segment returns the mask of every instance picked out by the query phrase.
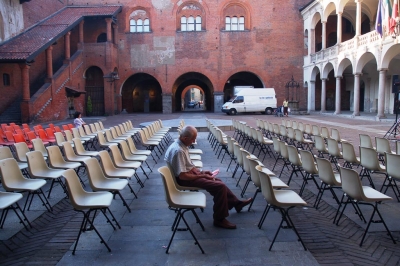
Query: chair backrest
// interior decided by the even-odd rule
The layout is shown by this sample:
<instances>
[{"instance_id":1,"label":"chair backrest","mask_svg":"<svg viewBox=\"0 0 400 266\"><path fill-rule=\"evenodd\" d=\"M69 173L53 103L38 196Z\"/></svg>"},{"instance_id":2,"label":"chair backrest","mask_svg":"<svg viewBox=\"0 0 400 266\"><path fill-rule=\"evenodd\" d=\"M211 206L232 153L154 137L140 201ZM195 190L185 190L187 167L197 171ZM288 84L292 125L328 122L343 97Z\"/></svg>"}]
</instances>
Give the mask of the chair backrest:
<instances>
[{"instance_id":1,"label":"chair backrest","mask_svg":"<svg viewBox=\"0 0 400 266\"><path fill-rule=\"evenodd\" d=\"M292 127L293 129L297 129L298 127L298 122L296 121L292 121Z\"/></svg>"},{"instance_id":2,"label":"chair backrest","mask_svg":"<svg viewBox=\"0 0 400 266\"><path fill-rule=\"evenodd\" d=\"M250 175L251 174L250 169L248 156L250 156L250 153L246 150L242 148L241 150L242 154L243 162L243 168L248 175Z\"/></svg>"},{"instance_id":3,"label":"chair backrest","mask_svg":"<svg viewBox=\"0 0 400 266\"><path fill-rule=\"evenodd\" d=\"M258 173L260 181L261 187L261 191L264 197L268 203L274 206L275 205L278 203L275 196L274 191L270 178L268 174L259 170L258 169Z\"/></svg>"},{"instance_id":4,"label":"chair backrest","mask_svg":"<svg viewBox=\"0 0 400 266\"><path fill-rule=\"evenodd\" d=\"M106 140L104 135L103 132L97 132L97 136L98 142L100 145L105 145L107 142L107 140Z\"/></svg>"},{"instance_id":5,"label":"chair backrest","mask_svg":"<svg viewBox=\"0 0 400 266\"><path fill-rule=\"evenodd\" d=\"M73 138L74 138L71 131L69 130L64 130L64 133L67 141L71 141L71 143Z\"/></svg>"},{"instance_id":6,"label":"chair backrest","mask_svg":"<svg viewBox=\"0 0 400 266\"><path fill-rule=\"evenodd\" d=\"M73 169L69 169L65 171L64 171L63 175L66 181L66 185L70 200L73 207L73 208L79 210L86 206L82 206L82 202L85 202L85 199L88 194L83 188L80 182L79 178L76 173Z\"/></svg>"},{"instance_id":7,"label":"chair backrest","mask_svg":"<svg viewBox=\"0 0 400 266\"><path fill-rule=\"evenodd\" d=\"M342 185L336 181L334 173L331 162L328 160L324 158L316 158L317 165L318 169L318 177L325 183L332 186L335 186Z\"/></svg>"},{"instance_id":8,"label":"chair backrest","mask_svg":"<svg viewBox=\"0 0 400 266\"><path fill-rule=\"evenodd\" d=\"M43 139L37 138L32 140L33 147L35 151L40 151L43 155L44 156L48 156L48 153L46 149L42 140Z\"/></svg>"},{"instance_id":9,"label":"chair backrest","mask_svg":"<svg viewBox=\"0 0 400 266\"><path fill-rule=\"evenodd\" d=\"M353 146L351 143L347 142L343 142L341 145L342 149L342 154L343 158L346 162L353 163L358 163L357 157Z\"/></svg>"},{"instance_id":10,"label":"chair backrest","mask_svg":"<svg viewBox=\"0 0 400 266\"><path fill-rule=\"evenodd\" d=\"M296 147L292 145L288 145L287 148L288 154L288 158L291 163L292 164L296 166L301 166L302 164L302 162L300 156Z\"/></svg>"},{"instance_id":11,"label":"chair backrest","mask_svg":"<svg viewBox=\"0 0 400 266\"><path fill-rule=\"evenodd\" d=\"M111 151L113 160L115 165L118 166L119 164L124 162L124 160L118 147L116 143L115 145L110 145L109 147Z\"/></svg>"},{"instance_id":12,"label":"chair backrest","mask_svg":"<svg viewBox=\"0 0 400 266\"><path fill-rule=\"evenodd\" d=\"M71 129L67 126L69 125L62 125L62 127L64 131L69 130Z\"/></svg>"},{"instance_id":13,"label":"chair backrest","mask_svg":"<svg viewBox=\"0 0 400 266\"><path fill-rule=\"evenodd\" d=\"M385 153L385 157L386 169L387 174L392 177L398 179L400 179L400 155L397 154Z\"/></svg>"},{"instance_id":14,"label":"chair backrest","mask_svg":"<svg viewBox=\"0 0 400 266\"><path fill-rule=\"evenodd\" d=\"M342 188L345 193L352 198L356 200L363 200L365 196L363 190L360 178L359 179L359 174L355 170L346 168L340 167L340 175L342 183Z\"/></svg>"},{"instance_id":15,"label":"chair backrest","mask_svg":"<svg viewBox=\"0 0 400 266\"><path fill-rule=\"evenodd\" d=\"M360 140L360 147L373 148L374 148L371 140L370 136L365 134L359 134Z\"/></svg>"},{"instance_id":16,"label":"chair backrest","mask_svg":"<svg viewBox=\"0 0 400 266\"><path fill-rule=\"evenodd\" d=\"M80 138L83 136L81 136L79 131L78 128L72 128L73 139L74 138Z\"/></svg>"},{"instance_id":17,"label":"chair backrest","mask_svg":"<svg viewBox=\"0 0 400 266\"><path fill-rule=\"evenodd\" d=\"M169 206L172 207L180 207L176 205L176 198L179 197L179 191L175 186L173 179L173 174L167 166L163 166L158 169L158 172L161 174L164 186L166 200Z\"/></svg>"},{"instance_id":18,"label":"chair backrest","mask_svg":"<svg viewBox=\"0 0 400 266\"><path fill-rule=\"evenodd\" d=\"M108 152L103 150L99 152L99 156L100 158L101 164L105 172L107 172L107 169L113 170L117 169L114 164L110 155Z\"/></svg>"},{"instance_id":19,"label":"chair backrest","mask_svg":"<svg viewBox=\"0 0 400 266\"><path fill-rule=\"evenodd\" d=\"M121 141L120 144L121 149L123 157L125 158L129 158L128 157L133 155L126 141Z\"/></svg>"},{"instance_id":20,"label":"chair backrest","mask_svg":"<svg viewBox=\"0 0 400 266\"><path fill-rule=\"evenodd\" d=\"M79 135L82 137L86 137L87 135L85 131L83 126L81 126L77 128L79 132Z\"/></svg>"},{"instance_id":21,"label":"chair backrest","mask_svg":"<svg viewBox=\"0 0 400 266\"><path fill-rule=\"evenodd\" d=\"M45 129L47 136L47 138L56 138L55 136L55 132L49 128L47 128ZM40 131L39 129L39 133L40 135Z\"/></svg>"},{"instance_id":22,"label":"chair backrest","mask_svg":"<svg viewBox=\"0 0 400 266\"><path fill-rule=\"evenodd\" d=\"M385 153L392 153L389 141L388 139L381 137L375 137L376 146L376 150L378 153L383 155Z\"/></svg>"},{"instance_id":23,"label":"chair backrest","mask_svg":"<svg viewBox=\"0 0 400 266\"><path fill-rule=\"evenodd\" d=\"M84 152L86 151L80 139L78 138L73 138L74 147L76 151L77 155L78 154L86 153ZM78 127L81 128L83 127Z\"/></svg>"},{"instance_id":24,"label":"chair backrest","mask_svg":"<svg viewBox=\"0 0 400 266\"><path fill-rule=\"evenodd\" d=\"M26 143L24 142L18 142L20 143L15 143L14 145L17 153L16 154L17 160L21 162L27 162L26 156L26 152L27 153L30 151Z\"/></svg>"},{"instance_id":25,"label":"chair backrest","mask_svg":"<svg viewBox=\"0 0 400 266\"><path fill-rule=\"evenodd\" d=\"M20 134L13 134L14 142L17 143L23 142L25 143L26 141L24 135Z\"/></svg>"},{"instance_id":26,"label":"chair backrest","mask_svg":"<svg viewBox=\"0 0 400 266\"><path fill-rule=\"evenodd\" d=\"M228 148L229 153L232 155L234 154L234 145L235 139L228 136L227 138Z\"/></svg>"},{"instance_id":27,"label":"chair backrest","mask_svg":"<svg viewBox=\"0 0 400 266\"><path fill-rule=\"evenodd\" d=\"M137 149L135 144L134 143L133 139L132 138L128 138L127 141L129 147L132 154L133 154L137 151L139 150Z\"/></svg>"},{"instance_id":28,"label":"chair backrest","mask_svg":"<svg viewBox=\"0 0 400 266\"><path fill-rule=\"evenodd\" d=\"M49 161L50 166L58 165L62 165L66 163L66 162L63 157L59 146L48 146L47 149Z\"/></svg>"},{"instance_id":29,"label":"chair backrest","mask_svg":"<svg viewBox=\"0 0 400 266\"><path fill-rule=\"evenodd\" d=\"M338 129L334 128L331 128L331 138L337 140L335 141L341 142L341 137Z\"/></svg>"},{"instance_id":30,"label":"chair backrest","mask_svg":"<svg viewBox=\"0 0 400 266\"><path fill-rule=\"evenodd\" d=\"M250 175L251 179L256 187L259 188L261 188L261 185L258 173L257 167L261 168L262 170L262 166L261 166L259 161L254 159L250 159L250 156L247 157L247 158L249 165L250 171Z\"/></svg>"},{"instance_id":31,"label":"chair backrest","mask_svg":"<svg viewBox=\"0 0 400 266\"><path fill-rule=\"evenodd\" d=\"M342 153L341 152L337 141L331 138L326 138L328 146L328 151L330 155L335 157L340 158L342 157Z\"/></svg>"},{"instance_id":32,"label":"chair backrest","mask_svg":"<svg viewBox=\"0 0 400 266\"><path fill-rule=\"evenodd\" d=\"M287 135L287 130L286 126L282 125L280 125L280 131L279 131L281 136L286 137Z\"/></svg>"},{"instance_id":33,"label":"chair backrest","mask_svg":"<svg viewBox=\"0 0 400 266\"><path fill-rule=\"evenodd\" d=\"M396 154L400 154L400 141L396 141Z\"/></svg>"},{"instance_id":34,"label":"chair backrest","mask_svg":"<svg viewBox=\"0 0 400 266\"><path fill-rule=\"evenodd\" d=\"M298 142L303 143L304 141L304 137L303 132L299 129L295 129L295 140Z\"/></svg>"},{"instance_id":35,"label":"chair backrest","mask_svg":"<svg viewBox=\"0 0 400 266\"><path fill-rule=\"evenodd\" d=\"M0 160L2 160L8 158L14 158L12 153L9 147L7 146L1 146L0 149Z\"/></svg>"},{"instance_id":36,"label":"chair backrest","mask_svg":"<svg viewBox=\"0 0 400 266\"><path fill-rule=\"evenodd\" d=\"M320 128L319 129L318 125L312 125L312 135L316 136L320 136L321 135Z\"/></svg>"},{"instance_id":37,"label":"chair backrest","mask_svg":"<svg viewBox=\"0 0 400 266\"><path fill-rule=\"evenodd\" d=\"M31 175L34 176L40 176L40 173L50 170L44 158L42 153L39 151L31 151L26 154L28 164L28 168Z\"/></svg>"},{"instance_id":38,"label":"chair backrest","mask_svg":"<svg viewBox=\"0 0 400 266\"><path fill-rule=\"evenodd\" d=\"M360 146L359 148L360 156L360 164L367 169L373 171L380 171L383 169L381 169L377 153L373 148L363 147Z\"/></svg>"},{"instance_id":39,"label":"chair backrest","mask_svg":"<svg viewBox=\"0 0 400 266\"><path fill-rule=\"evenodd\" d=\"M297 129L301 131L302 132L306 131L305 130L305 127L303 123L304 122L298 122Z\"/></svg>"},{"instance_id":40,"label":"chair backrest","mask_svg":"<svg viewBox=\"0 0 400 266\"><path fill-rule=\"evenodd\" d=\"M301 157L302 163L302 168L308 173L314 175L318 174L318 169L316 163L315 163L313 154L310 151L306 150L300 150L299 152Z\"/></svg>"},{"instance_id":41,"label":"chair backrest","mask_svg":"<svg viewBox=\"0 0 400 266\"><path fill-rule=\"evenodd\" d=\"M100 164L96 158L92 158L85 160L85 163L88 174L88 179L91 187L95 192L97 189L100 185L100 183L107 179L100 165Z\"/></svg>"},{"instance_id":42,"label":"chair backrest","mask_svg":"<svg viewBox=\"0 0 400 266\"><path fill-rule=\"evenodd\" d=\"M96 129L96 131L102 131L102 129L99 123L97 122L95 122L94 125Z\"/></svg>"},{"instance_id":43,"label":"chair backrest","mask_svg":"<svg viewBox=\"0 0 400 266\"><path fill-rule=\"evenodd\" d=\"M283 141L279 141L279 144L280 154L283 158L288 160L289 158L288 150L287 147L287 143Z\"/></svg>"},{"instance_id":44,"label":"chair backrest","mask_svg":"<svg viewBox=\"0 0 400 266\"><path fill-rule=\"evenodd\" d=\"M322 152L327 153L328 151L326 147L324 139L320 136L318 135L314 135L315 144L315 148L319 151Z\"/></svg>"},{"instance_id":45,"label":"chair backrest","mask_svg":"<svg viewBox=\"0 0 400 266\"><path fill-rule=\"evenodd\" d=\"M280 148L279 139L276 137L272 137L273 143L273 147L275 152L279 154L280 152Z\"/></svg>"},{"instance_id":46,"label":"chair backrest","mask_svg":"<svg viewBox=\"0 0 400 266\"><path fill-rule=\"evenodd\" d=\"M288 127L287 130L287 137L290 139L294 140L295 138L294 128L292 127Z\"/></svg>"},{"instance_id":47,"label":"chair backrest","mask_svg":"<svg viewBox=\"0 0 400 266\"><path fill-rule=\"evenodd\" d=\"M237 163L241 166L243 166L243 156L241 151L241 147L238 143L234 143L234 153L237 159Z\"/></svg>"},{"instance_id":48,"label":"chair backrest","mask_svg":"<svg viewBox=\"0 0 400 266\"><path fill-rule=\"evenodd\" d=\"M61 132L57 132L55 133L56 141L57 145L60 147L62 147L62 143L66 141L62 133Z\"/></svg>"},{"instance_id":49,"label":"chair backrest","mask_svg":"<svg viewBox=\"0 0 400 266\"><path fill-rule=\"evenodd\" d=\"M15 141L14 142L13 132L11 131L4 131L4 133L6 137L7 141L14 143Z\"/></svg>"},{"instance_id":50,"label":"chair backrest","mask_svg":"<svg viewBox=\"0 0 400 266\"><path fill-rule=\"evenodd\" d=\"M326 127L320 127L321 136L324 138L330 138L330 136L329 129Z\"/></svg>"},{"instance_id":51,"label":"chair backrest","mask_svg":"<svg viewBox=\"0 0 400 266\"><path fill-rule=\"evenodd\" d=\"M20 187L20 183L26 181L26 179L23 175L18 165L17 161L13 158L8 158L0 161L0 172L2 184L3 188L7 191L13 191L15 186L16 187Z\"/></svg>"}]
</instances>

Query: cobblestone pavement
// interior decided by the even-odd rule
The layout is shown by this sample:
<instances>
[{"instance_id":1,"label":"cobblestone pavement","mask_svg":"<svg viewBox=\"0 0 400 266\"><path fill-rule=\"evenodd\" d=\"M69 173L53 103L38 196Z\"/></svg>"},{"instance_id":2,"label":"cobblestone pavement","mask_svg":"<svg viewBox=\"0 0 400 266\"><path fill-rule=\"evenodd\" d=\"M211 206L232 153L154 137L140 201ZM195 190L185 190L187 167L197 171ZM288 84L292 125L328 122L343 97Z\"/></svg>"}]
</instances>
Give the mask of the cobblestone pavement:
<instances>
[{"instance_id":1,"label":"cobblestone pavement","mask_svg":"<svg viewBox=\"0 0 400 266\"><path fill-rule=\"evenodd\" d=\"M140 171L139 175L146 185L142 189L134 181L130 181L138 196L138 200L127 190L122 193L133 211L129 214L118 198L112 204L111 209L123 228L114 230L100 217L95 220L97 226L113 251L109 253L92 232L85 232L81 237L75 256L71 253L82 217L73 210L68 199L65 199L61 188L57 185L50 199L54 212L47 212L35 199L30 211L25 211L33 226L30 230L23 229L11 211L0 233L0 265L27 265L31 264L48 265L106 265L110 264L123 265L293 265L399 265L400 257L400 246L392 243L382 224L373 224L362 247L358 247L366 225L360 220L352 208L348 208L338 227L332 223L338 206L327 191L324 195L317 211L313 206L317 190L314 184L308 184L302 197L309 205L304 208L294 208L290 214L308 250L304 250L291 229L281 230L272 251L267 251L281 218L278 212L270 212L261 230L256 227L266 203L260 193L257 197L251 211L237 214L231 211L229 220L239 225L237 230L224 230L212 226L212 199L207 193L207 208L198 215L207 229L203 232L189 215L188 219L195 234L206 253L202 254L193 243L188 232L178 232L172 244L169 255L165 254L165 248L171 235L170 227L175 214L167 209L162 190L162 183L156 169L164 164L161 158L157 164L149 160L150 167L153 171L147 180ZM344 116L322 115L317 113L305 116L292 116L287 119L323 126L338 128L342 137L353 143L356 148L359 144L359 133L366 133L372 137L384 135L393 124L394 116L380 122L369 119L351 119ZM222 114L191 112L173 114L128 114L109 117L85 118L88 123L101 119L106 127L130 120L136 125L158 119L176 121L181 119L201 122L206 118L217 120L224 120L228 125L231 118L243 121L252 126L256 126L256 118L268 120L279 124L283 118L254 114L238 115L233 117ZM233 167L227 168L229 161L226 157L221 161L215 154L207 140L208 133L200 132L198 139L198 145L204 152L202 159L205 166L213 170L220 169L220 177L236 195L240 194L246 178L242 178L236 188L238 174L232 179ZM400 239L400 226L398 219L400 212L400 203L394 199L379 206L383 216L396 241ZM289 187L298 192L302 181L299 177L294 177ZM272 170L275 159L266 157L263 163ZM245 198L253 196L255 189L251 184L245 193ZM382 184L383 177L373 173L374 184ZM291 172L284 168L281 179L286 182ZM368 220L371 211L370 207L361 207ZM275 172L281 172L282 164L278 163ZM229 135L233 135L233 131L223 131ZM393 191L388 190L388 195L393 197ZM395 150L395 143L391 142L392 149ZM172 133L173 137L177 138L177 133ZM90 189L88 183L86 189Z\"/></svg>"}]
</instances>

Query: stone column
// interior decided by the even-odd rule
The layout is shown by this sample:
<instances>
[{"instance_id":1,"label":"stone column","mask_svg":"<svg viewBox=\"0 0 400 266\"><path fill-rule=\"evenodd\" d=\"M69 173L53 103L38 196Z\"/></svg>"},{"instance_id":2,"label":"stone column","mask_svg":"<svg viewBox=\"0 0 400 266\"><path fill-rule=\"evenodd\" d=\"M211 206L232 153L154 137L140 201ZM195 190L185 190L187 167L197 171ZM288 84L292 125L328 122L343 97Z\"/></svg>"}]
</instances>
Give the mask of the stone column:
<instances>
[{"instance_id":1,"label":"stone column","mask_svg":"<svg viewBox=\"0 0 400 266\"><path fill-rule=\"evenodd\" d=\"M382 69L380 70L379 71L379 80L378 99L377 118L384 118L385 116L384 112L385 98L385 89L386 69Z\"/></svg>"},{"instance_id":2,"label":"stone column","mask_svg":"<svg viewBox=\"0 0 400 266\"><path fill-rule=\"evenodd\" d=\"M322 49L326 49L326 23L328 22L324 21L326 22L322 22Z\"/></svg>"},{"instance_id":3,"label":"stone column","mask_svg":"<svg viewBox=\"0 0 400 266\"><path fill-rule=\"evenodd\" d=\"M163 113L172 113L173 108L172 105L172 94L170 93L162 93L162 105Z\"/></svg>"},{"instance_id":4,"label":"stone column","mask_svg":"<svg viewBox=\"0 0 400 266\"><path fill-rule=\"evenodd\" d=\"M322 78L321 81L322 81L321 92L321 112L326 112L326 78Z\"/></svg>"},{"instance_id":5,"label":"stone column","mask_svg":"<svg viewBox=\"0 0 400 266\"><path fill-rule=\"evenodd\" d=\"M222 112L221 110L224 103L224 93L222 92L214 92L214 113L217 113Z\"/></svg>"},{"instance_id":6,"label":"stone column","mask_svg":"<svg viewBox=\"0 0 400 266\"><path fill-rule=\"evenodd\" d=\"M68 60L70 59L70 37L71 33L70 30L67 34L66 32L65 39L65 59Z\"/></svg>"},{"instance_id":7,"label":"stone column","mask_svg":"<svg viewBox=\"0 0 400 266\"><path fill-rule=\"evenodd\" d=\"M356 11L356 32L355 36L360 36L361 34L361 15L362 17L361 10L361 1L359 0L355 0L357 6Z\"/></svg>"},{"instance_id":8,"label":"stone column","mask_svg":"<svg viewBox=\"0 0 400 266\"><path fill-rule=\"evenodd\" d=\"M47 78L52 79L53 75L52 57L52 52L53 48L51 45L50 47L46 49L46 60L47 74Z\"/></svg>"},{"instance_id":9,"label":"stone column","mask_svg":"<svg viewBox=\"0 0 400 266\"><path fill-rule=\"evenodd\" d=\"M335 105L335 114L340 114L341 112L341 79L342 77L338 76L340 77L336 77L336 88Z\"/></svg>"},{"instance_id":10,"label":"stone column","mask_svg":"<svg viewBox=\"0 0 400 266\"><path fill-rule=\"evenodd\" d=\"M359 110L360 98L360 74L356 73L355 75L354 73L354 97L353 112L353 116L359 116L360 114Z\"/></svg>"},{"instance_id":11,"label":"stone column","mask_svg":"<svg viewBox=\"0 0 400 266\"><path fill-rule=\"evenodd\" d=\"M106 33L107 31L107 42L111 42L112 40L112 20L113 19L109 18L104 19L106 20L107 26Z\"/></svg>"},{"instance_id":12,"label":"stone column","mask_svg":"<svg viewBox=\"0 0 400 266\"><path fill-rule=\"evenodd\" d=\"M338 12L337 15L337 44L340 44L342 41L342 12Z\"/></svg>"},{"instance_id":13,"label":"stone column","mask_svg":"<svg viewBox=\"0 0 400 266\"><path fill-rule=\"evenodd\" d=\"M113 43L116 44L118 43L118 39L117 34L118 30L118 26L117 24L113 24L113 31L114 35L113 33L114 38Z\"/></svg>"},{"instance_id":14,"label":"stone column","mask_svg":"<svg viewBox=\"0 0 400 266\"><path fill-rule=\"evenodd\" d=\"M308 112L313 111L315 111L315 81L310 81L309 83L308 94L308 98L307 102L308 106Z\"/></svg>"}]
</instances>

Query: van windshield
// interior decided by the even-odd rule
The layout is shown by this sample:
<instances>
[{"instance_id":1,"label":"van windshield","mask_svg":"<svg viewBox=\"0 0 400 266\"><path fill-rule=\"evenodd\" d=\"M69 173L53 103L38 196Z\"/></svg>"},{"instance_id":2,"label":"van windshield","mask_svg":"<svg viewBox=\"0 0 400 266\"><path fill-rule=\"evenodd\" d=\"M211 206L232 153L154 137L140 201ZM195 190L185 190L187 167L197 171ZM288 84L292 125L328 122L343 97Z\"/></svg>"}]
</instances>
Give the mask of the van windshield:
<instances>
[{"instance_id":1,"label":"van windshield","mask_svg":"<svg viewBox=\"0 0 400 266\"><path fill-rule=\"evenodd\" d=\"M233 102L235 100L236 96L235 94L233 97L228 100L228 102Z\"/></svg>"}]
</instances>

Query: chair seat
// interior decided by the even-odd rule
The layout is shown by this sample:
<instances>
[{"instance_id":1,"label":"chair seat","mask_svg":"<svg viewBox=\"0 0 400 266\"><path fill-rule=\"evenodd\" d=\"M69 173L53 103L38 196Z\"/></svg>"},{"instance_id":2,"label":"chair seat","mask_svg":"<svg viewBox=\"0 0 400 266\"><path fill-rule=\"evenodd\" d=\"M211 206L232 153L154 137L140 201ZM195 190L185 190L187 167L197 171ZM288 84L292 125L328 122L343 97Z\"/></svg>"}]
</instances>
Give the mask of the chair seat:
<instances>
[{"instance_id":1,"label":"chair seat","mask_svg":"<svg viewBox=\"0 0 400 266\"><path fill-rule=\"evenodd\" d=\"M93 189L96 191L118 191L123 189L128 183L129 182L125 179L115 179L108 178L108 179L93 183Z\"/></svg>"},{"instance_id":2,"label":"chair seat","mask_svg":"<svg viewBox=\"0 0 400 266\"><path fill-rule=\"evenodd\" d=\"M362 186L365 197L361 200L368 202L373 202L385 200L391 200L392 198L372 188L368 186Z\"/></svg>"},{"instance_id":3,"label":"chair seat","mask_svg":"<svg viewBox=\"0 0 400 266\"><path fill-rule=\"evenodd\" d=\"M200 149L189 149L189 154L203 154L203 151Z\"/></svg>"},{"instance_id":4,"label":"chair seat","mask_svg":"<svg viewBox=\"0 0 400 266\"><path fill-rule=\"evenodd\" d=\"M120 169L115 169L117 170L111 169L106 169L108 170L104 172L107 177L110 178L127 178L131 177L135 174L135 170L131 169L128 169L122 168Z\"/></svg>"},{"instance_id":5,"label":"chair seat","mask_svg":"<svg viewBox=\"0 0 400 266\"><path fill-rule=\"evenodd\" d=\"M58 178L62 176L64 172L64 170L56 169L49 169L48 171L38 170L40 171L35 171L35 173L32 173L33 177L36 178L50 178L54 179Z\"/></svg>"},{"instance_id":6,"label":"chair seat","mask_svg":"<svg viewBox=\"0 0 400 266\"><path fill-rule=\"evenodd\" d=\"M68 156L70 157L66 158L67 161L72 162L84 162L86 160L92 158L89 156Z\"/></svg>"},{"instance_id":7,"label":"chair seat","mask_svg":"<svg viewBox=\"0 0 400 266\"><path fill-rule=\"evenodd\" d=\"M171 207L178 208L183 208L187 209L192 208L205 208L206 206L206 197L204 193L200 192L192 193L194 192L185 191L181 191L177 194L171 195L172 202L170 204Z\"/></svg>"},{"instance_id":8,"label":"chair seat","mask_svg":"<svg viewBox=\"0 0 400 266\"><path fill-rule=\"evenodd\" d=\"M304 206L308 204L295 192L290 190L274 190L275 195L277 202L276 206L282 207L299 206Z\"/></svg>"},{"instance_id":9,"label":"chair seat","mask_svg":"<svg viewBox=\"0 0 400 266\"><path fill-rule=\"evenodd\" d=\"M270 170L262 165L262 172L263 172L267 174L271 177L271 176L275 176L275 173Z\"/></svg>"},{"instance_id":10,"label":"chair seat","mask_svg":"<svg viewBox=\"0 0 400 266\"><path fill-rule=\"evenodd\" d=\"M113 194L109 192L86 192L83 196L77 195L74 196L75 205L74 208L80 210L85 210L89 208L107 208L110 206L113 199Z\"/></svg>"},{"instance_id":11,"label":"chair seat","mask_svg":"<svg viewBox=\"0 0 400 266\"><path fill-rule=\"evenodd\" d=\"M25 182L19 182L17 181L7 185L8 188L14 191L35 191L37 190L46 184L46 181L42 179L27 179L23 181Z\"/></svg>"},{"instance_id":12,"label":"chair seat","mask_svg":"<svg viewBox=\"0 0 400 266\"><path fill-rule=\"evenodd\" d=\"M269 139L264 137L263 139L263 143L268 145L273 144L273 141Z\"/></svg>"},{"instance_id":13,"label":"chair seat","mask_svg":"<svg viewBox=\"0 0 400 266\"><path fill-rule=\"evenodd\" d=\"M28 168L28 164L26 163L17 162L18 165L21 170L27 168Z\"/></svg>"},{"instance_id":14,"label":"chair seat","mask_svg":"<svg viewBox=\"0 0 400 266\"><path fill-rule=\"evenodd\" d=\"M67 162L63 163L52 163L51 166L52 168L61 169L70 169L77 168L81 166L81 164L77 162Z\"/></svg>"},{"instance_id":15,"label":"chair seat","mask_svg":"<svg viewBox=\"0 0 400 266\"><path fill-rule=\"evenodd\" d=\"M137 150L132 154L137 155L143 155L147 156L151 155L151 151L147 150Z\"/></svg>"},{"instance_id":16,"label":"chair seat","mask_svg":"<svg viewBox=\"0 0 400 266\"><path fill-rule=\"evenodd\" d=\"M195 160L191 162L195 165L196 168L202 168L203 167L203 163L201 161Z\"/></svg>"},{"instance_id":17,"label":"chair seat","mask_svg":"<svg viewBox=\"0 0 400 266\"><path fill-rule=\"evenodd\" d=\"M191 160L201 160L201 156L197 154L189 154Z\"/></svg>"},{"instance_id":18,"label":"chair seat","mask_svg":"<svg viewBox=\"0 0 400 266\"><path fill-rule=\"evenodd\" d=\"M288 188L289 186L280 179L276 177L270 176L272 186L274 187L272 188Z\"/></svg>"},{"instance_id":19,"label":"chair seat","mask_svg":"<svg viewBox=\"0 0 400 266\"><path fill-rule=\"evenodd\" d=\"M137 161L143 162L147 160L147 156L141 155L127 155L129 156L125 158L128 160Z\"/></svg>"},{"instance_id":20,"label":"chair seat","mask_svg":"<svg viewBox=\"0 0 400 266\"><path fill-rule=\"evenodd\" d=\"M334 173L334 177L336 182L337 183L332 185L340 186L341 185L341 181L340 174L338 173Z\"/></svg>"},{"instance_id":21,"label":"chair seat","mask_svg":"<svg viewBox=\"0 0 400 266\"><path fill-rule=\"evenodd\" d=\"M126 161L122 162L118 163L119 164L115 166L121 168L135 169L140 167L141 165L141 163L140 162L130 161Z\"/></svg>"},{"instance_id":22,"label":"chair seat","mask_svg":"<svg viewBox=\"0 0 400 266\"><path fill-rule=\"evenodd\" d=\"M4 209L10 206L15 203L21 199L22 199L23 195L19 193L6 192L0 191L0 209Z\"/></svg>"},{"instance_id":23,"label":"chair seat","mask_svg":"<svg viewBox=\"0 0 400 266\"><path fill-rule=\"evenodd\" d=\"M93 157L98 156L98 152L96 151L89 151L85 150L85 151L79 153L79 155L77 152L77 155L82 156L89 156Z\"/></svg>"}]
</instances>

